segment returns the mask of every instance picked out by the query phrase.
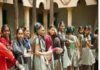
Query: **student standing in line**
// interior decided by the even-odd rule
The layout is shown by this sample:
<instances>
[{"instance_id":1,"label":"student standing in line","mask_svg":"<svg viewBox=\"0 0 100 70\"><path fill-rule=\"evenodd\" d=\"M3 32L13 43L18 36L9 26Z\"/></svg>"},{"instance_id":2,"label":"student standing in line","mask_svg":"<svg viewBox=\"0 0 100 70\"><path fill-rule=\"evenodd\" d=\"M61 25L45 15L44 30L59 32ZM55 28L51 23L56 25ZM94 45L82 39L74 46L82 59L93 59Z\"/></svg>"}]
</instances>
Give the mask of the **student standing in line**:
<instances>
[{"instance_id":1,"label":"student standing in line","mask_svg":"<svg viewBox=\"0 0 100 70\"><path fill-rule=\"evenodd\" d=\"M53 48L60 48L62 51L57 51L53 53L53 56L54 56L54 68L55 68L55 70L62 70L62 62L60 61L61 60L61 53L64 50L61 47L60 39L59 39L57 31L55 27L54 34L52 38L53 41ZM59 67L58 65L60 65ZM59 64L59 63L61 63Z\"/></svg>"},{"instance_id":2,"label":"student standing in line","mask_svg":"<svg viewBox=\"0 0 100 70\"><path fill-rule=\"evenodd\" d=\"M53 46L53 39L55 28L53 25L50 25L48 29L49 29L48 32L48 33L45 37L46 47L46 51L50 50L50 49L54 51L52 52L60 51L63 49L57 48L57 45L54 49ZM50 66L51 64L51 69L54 70L54 58L52 54L50 61L49 59Z\"/></svg>"},{"instance_id":3,"label":"student standing in line","mask_svg":"<svg viewBox=\"0 0 100 70\"><path fill-rule=\"evenodd\" d=\"M91 42L92 46L90 49L91 49L94 56L95 58L95 47L96 49L95 44L95 38L93 32L92 34L92 29L91 25L87 26L89 27L88 30L89 30L89 34L91 38ZM94 70L94 65L96 64L92 64L91 69Z\"/></svg>"},{"instance_id":4,"label":"student standing in line","mask_svg":"<svg viewBox=\"0 0 100 70\"><path fill-rule=\"evenodd\" d=\"M50 50L46 52L46 45L44 40L45 30L43 26L39 23L35 23L34 26L34 31L36 34L34 38L33 36L33 40L31 37L32 49L34 54L33 59L33 65L32 70L50 70L49 62L48 61L47 56L52 55L52 50Z\"/></svg>"},{"instance_id":5,"label":"student standing in line","mask_svg":"<svg viewBox=\"0 0 100 70\"><path fill-rule=\"evenodd\" d=\"M8 48L12 53L13 51L11 40L11 32L9 26L5 24L6 25L3 25L1 29L2 35L0 39L0 42L4 44L6 48ZM13 70L15 65L16 61L12 61L8 59L6 59L8 69L11 70ZM14 58L14 55L13 56Z\"/></svg>"},{"instance_id":6,"label":"student standing in line","mask_svg":"<svg viewBox=\"0 0 100 70\"><path fill-rule=\"evenodd\" d=\"M7 65L6 58L11 60L12 61L16 61L16 66L20 66L19 65L18 61L15 60L12 52L6 48L6 46L2 43L0 43L0 70L8 70L7 67Z\"/></svg>"},{"instance_id":7,"label":"student standing in line","mask_svg":"<svg viewBox=\"0 0 100 70\"><path fill-rule=\"evenodd\" d=\"M80 52L80 56L79 63L82 58L82 47L81 40L83 36L83 32L84 30L82 26L80 26L78 27L78 31L79 35L78 33L78 39L80 44L79 48ZM80 64L79 65L79 70L82 70L82 68Z\"/></svg>"},{"instance_id":8,"label":"student standing in line","mask_svg":"<svg viewBox=\"0 0 100 70\"><path fill-rule=\"evenodd\" d=\"M96 47L95 51L95 55L96 59L95 58L96 62L95 65L94 70L98 70L98 28L97 26L94 32L96 33L94 34L95 40L95 47Z\"/></svg>"},{"instance_id":9,"label":"student standing in line","mask_svg":"<svg viewBox=\"0 0 100 70\"><path fill-rule=\"evenodd\" d=\"M74 28L72 26L68 26L65 30L66 34L66 37L72 41L71 43L67 43L68 45L69 50L68 48L69 51L68 54L69 52L69 56L71 60L71 69L74 70L78 70L78 61L80 56L79 55L79 43L78 39L74 34L73 36Z\"/></svg>"},{"instance_id":10,"label":"student standing in line","mask_svg":"<svg viewBox=\"0 0 100 70\"><path fill-rule=\"evenodd\" d=\"M65 70L71 65L71 61L68 55L68 51L65 44L66 42L70 42L69 41L66 37L65 32L65 25L63 21L61 21L58 26L59 26L58 29L59 27L58 37L59 37L61 42L61 46L63 50L62 55L61 53L61 57L62 65Z\"/></svg>"},{"instance_id":11,"label":"student standing in line","mask_svg":"<svg viewBox=\"0 0 100 70\"><path fill-rule=\"evenodd\" d=\"M23 41L24 45L26 49L26 53L31 55L32 52L30 38L29 40L30 35L29 28L25 26L26 27L23 27L24 36ZM29 70L31 70L31 56L27 57L29 58L26 58L28 64Z\"/></svg>"},{"instance_id":12,"label":"student standing in line","mask_svg":"<svg viewBox=\"0 0 100 70\"><path fill-rule=\"evenodd\" d=\"M84 32L82 38L81 38L82 52L82 58L80 62L81 66L82 66L82 70L93 70L91 68L92 64L96 63L95 62L95 59L92 52L91 48L93 45L91 43L91 38L89 34L89 29L88 31L89 27L87 26L84 27Z\"/></svg>"},{"instance_id":13,"label":"student standing in line","mask_svg":"<svg viewBox=\"0 0 100 70\"><path fill-rule=\"evenodd\" d=\"M15 55L15 57L18 61L21 65L22 63L22 65L26 70L30 70L28 68L28 66L26 58L27 56L25 52L25 46L23 44L23 40L22 42L23 37L24 33L23 35L23 30L20 28L19 27L16 31L16 38L13 42L13 51ZM19 69L18 68L18 70L19 70Z\"/></svg>"}]
</instances>

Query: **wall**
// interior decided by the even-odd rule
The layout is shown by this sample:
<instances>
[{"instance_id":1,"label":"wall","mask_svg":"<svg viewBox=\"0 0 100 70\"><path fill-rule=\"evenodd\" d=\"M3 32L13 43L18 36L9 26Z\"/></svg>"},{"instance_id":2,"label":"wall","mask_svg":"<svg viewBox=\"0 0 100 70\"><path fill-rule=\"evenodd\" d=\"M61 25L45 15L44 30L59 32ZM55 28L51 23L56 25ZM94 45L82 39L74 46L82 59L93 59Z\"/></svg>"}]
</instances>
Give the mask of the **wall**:
<instances>
[{"instance_id":1,"label":"wall","mask_svg":"<svg viewBox=\"0 0 100 70\"><path fill-rule=\"evenodd\" d=\"M93 28L96 20L96 19L98 8L98 6L96 5L87 6L86 7L85 2L81 2L83 3L78 4L78 6L74 8L73 9L73 14L72 12L73 18L72 19L73 21L72 22L73 26L77 27L76 28L76 29L80 26L92 25ZM78 34L77 29L75 33L77 34L77 32Z\"/></svg>"},{"instance_id":2,"label":"wall","mask_svg":"<svg viewBox=\"0 0 100 70\"><path fill-rule=\"evenodd\" d=\"M86 6L85 1L81 1L83 2L79 3L77 7L73 7L72 12L72 25L75 26L76 30L75 29L75 34L77 34L77 29L80 25L83 26L88 25L92 25L92 27L94 27L94 23L95 23L98 9L98 6L96 5ZM67 9L65 8L59 9L57 8L57 4L54 4L54 11L58 13L57 19L57 23L58 22L62 20L67 24L68 23L67 20L68 19L67 16Z\"/></svg>"},{"instance_id":3,"label":"wall","mask_svg":"<svg viewBox=\"0 0 100 70\"><path fill-rule=\"evenodd\" d=\"M14 6L9 4L4 4L3 7L3 9L7 11L7 23L9 26L11 30L12 39L14 36ZM22 5L20 3L19 5L19 26L24 26L24 9Z\"/></svg>"},{"instance_id":4,"label":"wall","mask_svg":"<svg viewBox=\"0 0 100 70\"><path fill-rule=\"evenodd\" d=\"M54 3L54 13L57 13L57 23L61 22L59 21L64 21L67 26L67 8L62 8L58 9L58 7L56 3Z\"/></svg>"}]
</instances>

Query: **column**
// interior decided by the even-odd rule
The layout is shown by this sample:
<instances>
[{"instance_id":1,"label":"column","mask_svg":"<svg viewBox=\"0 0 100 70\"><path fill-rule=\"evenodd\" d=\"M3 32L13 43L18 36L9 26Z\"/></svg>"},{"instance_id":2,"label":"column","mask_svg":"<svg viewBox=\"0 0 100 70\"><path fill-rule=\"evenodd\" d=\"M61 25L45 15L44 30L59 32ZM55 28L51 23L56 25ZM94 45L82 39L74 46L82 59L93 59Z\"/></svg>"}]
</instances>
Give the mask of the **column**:
<instances>
[{"instance_id":1,"label":"column","mask_svg":"<svg viewBox=\"0 0 100 70\"><path fill-rule=\"evenodd\" d=\"M30 22L29 13L29 9L31 8L27 7L24 7L24 13L25 11L24 15L25 14L24 18L25 16L25 27L26 25L29 29L30 25L29 27Z\"/></svg>"},{"instance_id":2,"label":"column","mask_svg":"<svg viewBox=\"0 0 100 70\"><path fill-rule=\"evenodd\" d=\"M53 0L50 0L50 25L54 25L54 13L53 15L54 11Z\"/></svg>"},{"instance_id":3,"label":"column","mask_svg":"<svg viewBox=\"0 0 100 70\"><path fill-rule=\"evenodd\" d=\"M43 13L43 24L46 32L47 34L47 28L48 24L47 19L47 14L48 16L47 10L44 10Z\"/></svg>"},{"instance_id":4,"label":"column","mask_svg":"<svg viewBox=\"0 0 100 70\"><path fill-rule=\"evenodd\" d=\"M2 18L3 20L2 13L3 15L2 11L2 8L3 4L1 2L0 4L0 30L1 28L3 23Z\"/></svg>"},{"instance_id":5,"label":"column","mask_svg":"<svg viewBox=\"0 0 100 70\"><path fill-rule=\"evenodd\" d=\"M72 8L67 8L68 14L68 26L72 26Z\"/></svg>"}]
</instances>

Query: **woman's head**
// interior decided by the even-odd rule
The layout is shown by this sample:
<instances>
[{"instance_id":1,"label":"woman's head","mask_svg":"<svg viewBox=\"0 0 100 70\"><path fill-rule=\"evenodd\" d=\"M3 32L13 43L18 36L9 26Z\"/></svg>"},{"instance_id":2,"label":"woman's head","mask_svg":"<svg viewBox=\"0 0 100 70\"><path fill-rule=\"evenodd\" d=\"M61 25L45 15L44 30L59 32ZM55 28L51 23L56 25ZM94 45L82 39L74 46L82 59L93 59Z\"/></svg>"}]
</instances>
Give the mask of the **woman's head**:
<instances>
[{"instance_id":1,"label":"woman's head","mask_svg":"<svg viewBox=\"0 0 100 70\"><path fill-rule=\"evenodd\" d=\"M38 33L40 36L44 36L45 34L45 30L43 26L42 26L38 29Z\"/></svg>"},{"instance_id":2,"label":"woman's head","mask_svg":"<svg viewBox=\"0 0 100 70\"><path fill-rule=\"evenodd\" d=\"M91 34L92 30L92 26L90 25L88 26L89 34Z\"/></svg>"},{"instance_id":3,"label":"woman's head","mask_svg":"<svg viewBox=\"0 0 100 70\"><path fill-rule=\"evenodd\" d=\"M42 27L41 23L37 22L34 24L34 34L35 32L38 36L38 30Z\"/></svg>"},{"instance_id":4,"label":"woman's head","mask_svg":"<svg viewBox=\"0 0 100 70\"><path fill-rule=\"evenodd\" d=\"M50 35L54 35L55 27L52 25L50 25L48 29L48 31Z\"/></svg>"},{"instance_id":5,"label":"woman's head","mask_svg":"<svg viewBox=\"0 0 100 70\"><path fill-rule=\"evenodd\" d=\"M82 34L83 32L83 27L81 26L79 26L78 30L79 34Z\"/></svg>"},{"instance_id":6,"label":"woman's head","mask_svg":"<svg viewBox=\"0 0 100 70\"><path fill-rule=\"evenodd\" d=\"M65 24L62 20L59 24L59 28L61 32L64 32L65 28Z\"/></svg>"},{"instance_id":7,"label":"woman's head","mask_svg":"<svg viewBox=\"0 0 100 70\"><path fill-rule=\"evenodd\" d=\"M66 30L65 28L65 33L68 34L73 34L74 30L75 30L73 26L67 26Z\"/></svg>"},{"instance_id":8,"label":"woman's head","mask_svg":"<svg viewBox=\"0 0 100 70\"><path fill-rule=\"evenodd\" d=\"M1 30L2 34L2 36L6 37L4 38L9 38L10 36L10 29L8 25L6 24L4 25L3 25Z\"/></svg>"},{"instance_id":9,"label":"woman's head","mask_svg":"<svg viewBox=\"0 0 100 70\"><path fill-rule=\"evenodd\" d=\"M30 35L29 28L25 26L26 27L23 27L24 36L29 37Z\"/></svg>"},{"instance_id":10,"label":"woman's head","mask_svg":"<svg viewBox=\"0 0 100 70\"><path fill-rule=\"evenodd\" d=\"M17 39L21 41L22 40L24 35L23 36L23 32L22 28L18 28L16 31L16 35Z\"/></svg>"},{"instance_id":11,"label":"woman's head","mask_svg":"<svg viewBox=\"0 0 100 70\"><path fill-rule=\"evenodd\" d=\"M89 33L89 28L90 27L86 26L84 28L84 33L87 34Z\"/></svg>"}]
</instances>

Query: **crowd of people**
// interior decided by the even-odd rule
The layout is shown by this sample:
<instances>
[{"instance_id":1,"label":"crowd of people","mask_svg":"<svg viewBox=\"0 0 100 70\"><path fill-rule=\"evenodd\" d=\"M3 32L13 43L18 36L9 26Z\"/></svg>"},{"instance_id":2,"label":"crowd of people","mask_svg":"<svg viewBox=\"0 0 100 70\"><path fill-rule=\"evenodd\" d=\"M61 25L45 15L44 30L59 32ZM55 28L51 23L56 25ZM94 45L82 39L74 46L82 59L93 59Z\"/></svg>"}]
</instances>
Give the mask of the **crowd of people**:
<instances>
[{"instance_id":1,"label":"crowd of people","mask_svg":"<svg viewBox=\"0 0 100 70\"><path fill-rule=\"evenodd\" d=\"M0 70L59 70L57 69L62 70L98 70L98 28L97 26L93 32L91 25L83 27L81 26L77 29L76 30L74 26L69 26L65 27L65 23L62 21L58 24L58 28L57 29L54 25L50 25L48 28L48 30L47 35L44 28L42 24L38 22L35 23L33 27L34 32L32 36L30 36L30 32L29 28L25 26L23 27L19 27L16 31L16 36L14 40L11 39L11 32L9 27L7 24L3 25L1 29L0 46ZM76 36L74 32L76 31L74 30L78 31L78 35Z\"/></svg>"}]
</instances>

